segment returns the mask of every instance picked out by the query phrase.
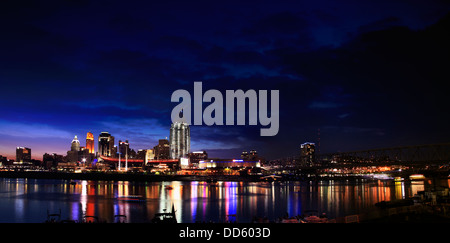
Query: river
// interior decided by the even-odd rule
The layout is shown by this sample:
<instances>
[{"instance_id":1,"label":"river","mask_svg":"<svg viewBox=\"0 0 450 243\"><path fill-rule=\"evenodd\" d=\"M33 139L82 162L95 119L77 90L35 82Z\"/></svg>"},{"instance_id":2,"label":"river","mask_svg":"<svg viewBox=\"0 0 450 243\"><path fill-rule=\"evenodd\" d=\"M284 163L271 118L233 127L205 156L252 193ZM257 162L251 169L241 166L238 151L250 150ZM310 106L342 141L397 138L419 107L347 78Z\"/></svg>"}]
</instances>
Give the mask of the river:
<instances>
[{"instance_id":1,"label":"river","mask_svg":"<svg viewBox=\"0 0 450 243\"><path fill-rule=\"evenodd\" d=\"M138 223L151 221L155 214L166 210L171 211L173 205L178 222L186 223L203 222L218 222L235 221L243 223L250 223L253 217L266 217L272 221L287 214L291 216L301 215L315 209L318 213L326 213L329 218L334 218L376 210L374 203L409 197L436 184L446 187L450 184L449 179L437 180L409 181L396 182L392 180L339 180L288 182L220 182L175 181L151 182L64 180L10 178L0 178L0 223L39 223L47 220L47 213L61 213L61 220L83 221L85 215L98 217L101 221L116 222L116 215L126 215L126 222ZM118 200L121 196L138 195L146 200L141 202L131 202Z\"/></svg>"}]
</instances>

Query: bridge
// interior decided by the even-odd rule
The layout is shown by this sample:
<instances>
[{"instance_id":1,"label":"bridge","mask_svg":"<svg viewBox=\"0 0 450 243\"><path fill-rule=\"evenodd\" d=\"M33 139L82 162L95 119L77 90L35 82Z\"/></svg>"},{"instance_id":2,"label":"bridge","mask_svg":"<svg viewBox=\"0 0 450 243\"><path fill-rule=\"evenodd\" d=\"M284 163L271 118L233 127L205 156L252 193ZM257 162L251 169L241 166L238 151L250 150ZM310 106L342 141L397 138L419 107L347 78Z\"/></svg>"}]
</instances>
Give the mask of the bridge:
<instances>
[{"instance_id":1,"label":"bridge","mask_svg":"<svg viewBox=\"0 0 450 243\"><path fill-rule=\"evenodd\" d=\"M316 155L313 163L317 165L321 165L325 166L331 163L334 164L356 165L361 164L385 165L393 164L416 165L425 165L450 163L450 143L440 143L436 144L419 145L409 146L405 146L373 149L345 152L328 153ZM299 156L297 162L301 165L308 161L308 157Z\"/></svg>"},{"instance_id":2,"label":"bridge","mask_svg":"<svg viewBox=\"0 0 450 243\"><path fill-rule=\"evenodd\" d=\"M372 149L347 152L341 152L322 154L317 156L316 161L320 163L327 162L341 163L374 164L430 164L446 163L450 162L450 143L442 143L438 144L419 145Z\"/></svg>"}]
</instances>

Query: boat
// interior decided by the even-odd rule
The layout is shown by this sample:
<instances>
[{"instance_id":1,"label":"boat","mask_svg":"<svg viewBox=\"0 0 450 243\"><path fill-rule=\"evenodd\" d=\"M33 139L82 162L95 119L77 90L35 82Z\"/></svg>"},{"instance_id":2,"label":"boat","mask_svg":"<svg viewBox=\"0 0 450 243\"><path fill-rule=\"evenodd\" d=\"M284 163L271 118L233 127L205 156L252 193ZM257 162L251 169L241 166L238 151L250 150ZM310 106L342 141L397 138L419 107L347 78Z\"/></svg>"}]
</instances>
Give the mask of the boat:
<instances>
[{"instance_id":1,"label":"boat","mask_svg":"<svg viewBox=\"0 0 450 243\"><path fill-rule=\"evenodd\" d=\"M152 223L177 223L176 217L175 214L174 206L172 203L172 211L170 212L166 212L166 209L162 210L165 212L161 213L156 213L153 219L152 218Z\"/></svg>"},{"instance_id":2,"label":"boat","mask_svg":"<svg viewBox=\"0 0 450 243\"><path fill-rule=\"evenodd\" d=\"M143 196L139 195L128 195L126 196L120 196L116 198L120 201L133 202L145 202L146 200L147 199Z\"/></svg>"}]
</instances>

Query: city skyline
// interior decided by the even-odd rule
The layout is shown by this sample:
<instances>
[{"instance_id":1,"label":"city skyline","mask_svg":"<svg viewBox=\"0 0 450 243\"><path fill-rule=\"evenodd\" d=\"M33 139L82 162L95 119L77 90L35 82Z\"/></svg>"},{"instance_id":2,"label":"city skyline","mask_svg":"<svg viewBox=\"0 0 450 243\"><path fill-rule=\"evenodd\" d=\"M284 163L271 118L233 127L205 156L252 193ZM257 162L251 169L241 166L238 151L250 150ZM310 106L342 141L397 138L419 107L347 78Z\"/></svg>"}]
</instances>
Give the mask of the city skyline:
<instances>
[{"instance_id":1,"label":"city skyline","mask_svg":"<svg viewBox=\"0 0 450 243\"><path fill-rule=\"evenodd\" d=\"M182 89L192 93L194 82L201 81L204 90L217 90L224 94L226 90L279 90L279 132L274 137L261 137L259 126L190 126L191 151L207 151L211 157L225 158L238 157L242 151L254 149L268 160L298 155L300 145L307 141L320 143L320 153L448 142L450 136L447 94L443 86L449 77L450 3L439 1L376 1L362 2L346 0L338 2L325 0L317 2L304 1L226 2L199 1L197 5L185 2L165 3L123 3L118 1L74 2L49 1L44 3L29 1L22 3L0 3L0 22L5 38L0 38L0 80L1 84L0 155L15 159L15 147L31 147L33 159L41 159L44 153L65 154L75 135L84 143L87 131L97 135L106 130L115 137L115 142L129 140L134 149L148 149L158 144L159 140L170 136L171 112L175 105L170 99L175 90ZM94 139L95 152L100 148Z\"/></svg>"}]
</instances>

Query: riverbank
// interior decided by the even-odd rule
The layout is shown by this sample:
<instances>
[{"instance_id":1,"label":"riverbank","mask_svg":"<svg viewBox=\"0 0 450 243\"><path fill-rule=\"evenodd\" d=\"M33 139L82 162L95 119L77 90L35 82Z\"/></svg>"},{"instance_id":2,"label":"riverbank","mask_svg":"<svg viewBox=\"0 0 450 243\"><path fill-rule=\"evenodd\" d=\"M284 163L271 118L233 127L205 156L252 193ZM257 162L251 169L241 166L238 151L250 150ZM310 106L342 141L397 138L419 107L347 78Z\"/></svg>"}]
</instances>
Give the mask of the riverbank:
<instances>
[{"instance_id":1,"label":"riverbank","mask_svg":"<svg viewBox=\"0 0 450 243\"><path fill-rule=\"evenodd\" d=\"M53 179L76 180L110 181L134 181L149 182L172 181L206 181L210 182L223 181L244 181L248 182L267 181L274 181L272 180L262 180L260 175L247 175L243 176L237 175L209 175L205 176L199 175L158 175L143 173L130 172L126 173L120 172L89 172L77 173L63 172L41 171L0 171L0 178L18 178L41 179ZM316 181L314 182L334 180L335 181L351 181L363 179L366 180L377 180L379 179L359 175L354 177L354 175L334 177L326 177L316 176L312 177L283 175L276 179L276 181ZM436 176L432 178L448 178L448 176ZM384 180L395 181L392 179L386 179Z\"/></svg>"},{"instance_id":2,"label":"riverbank","mask_svg":"<svg viewBox=\"0 0 450 243\"><path fill-rule=\"evenodd\" d=\"M40 171L0 171L0 178L17 178L40 179L53 179L76 180L110 181L132 181L149 182L172 181L206 181L210 182L223 181L243 181L248 182L269 181L269 182L274 180L261 180L261 175L247 175L243 176L237 175L209 175L205 176L199 175L159 175L131 172L126 173L120 172L88 172L78 173L62 172ZM364 177L358 176L332 177L294 177L287 175L276 178L276 181L310 181L345 180L343 181L358 179L364 179ZM371 178L365 178L369 180Z\"/></svg>"},{"instance_id":3,"label":"riverbank","mask_svg":"<svg viewBox=\"0 0 450 243\"><path fill-rule=\"evenodd\" d=\"M259 180L259 177L244 177L232 175L201 176L172 175L158 175L139 173L117 173L97 172L79 173L59 172L37 171L0 171L0 178L17 178L40 179L54 179L77 180L111 181L140 181L144 182L146 181L150 182L171 181L255 181Z\"/></svg>"}]
</instances>

